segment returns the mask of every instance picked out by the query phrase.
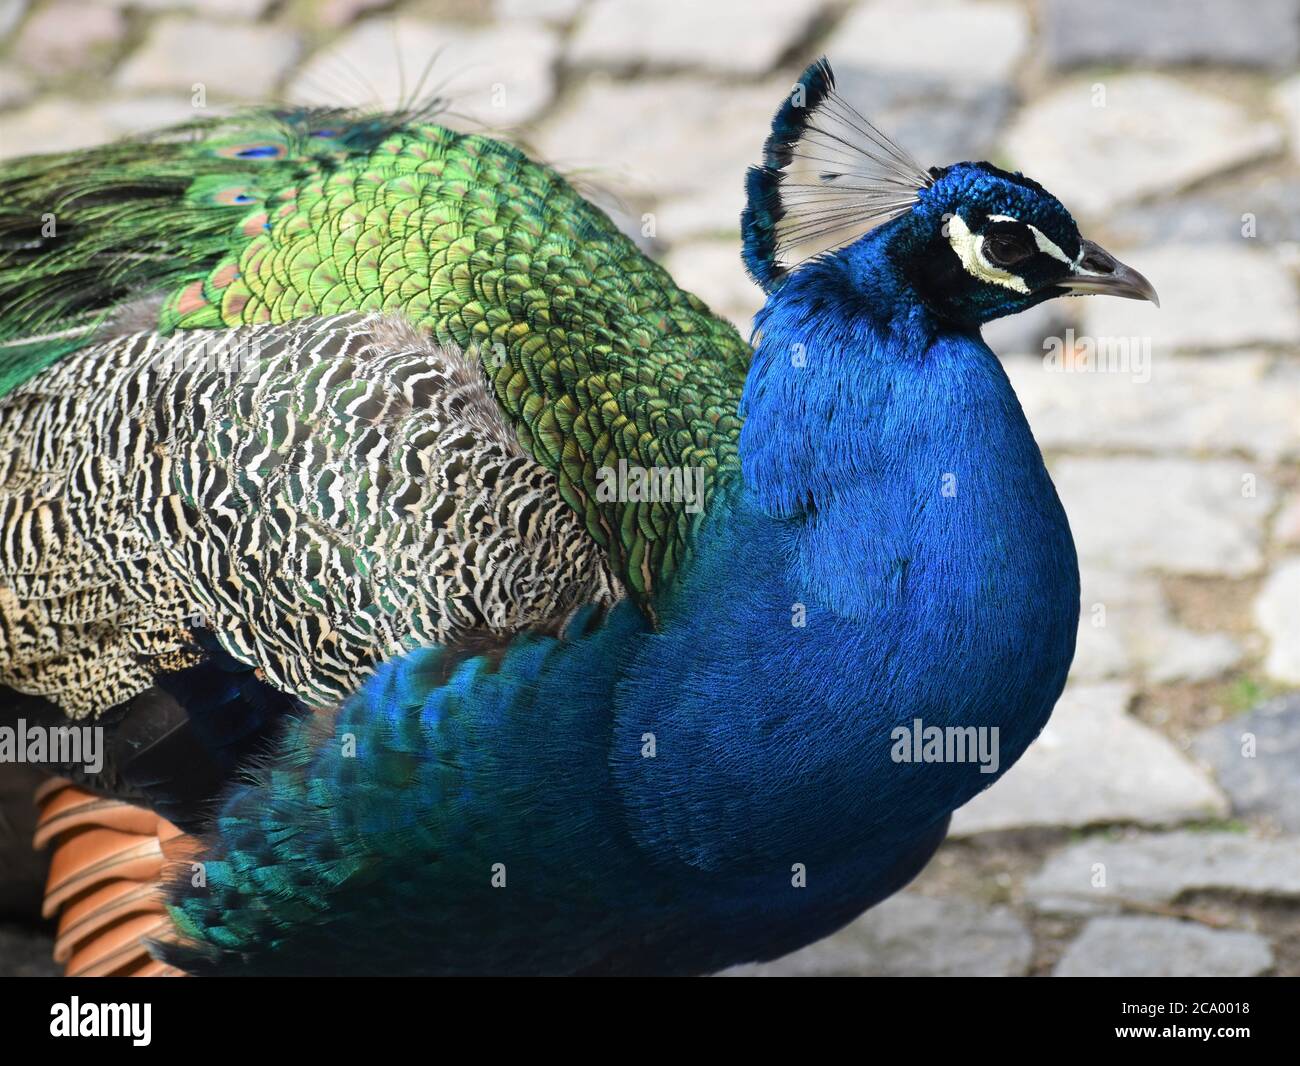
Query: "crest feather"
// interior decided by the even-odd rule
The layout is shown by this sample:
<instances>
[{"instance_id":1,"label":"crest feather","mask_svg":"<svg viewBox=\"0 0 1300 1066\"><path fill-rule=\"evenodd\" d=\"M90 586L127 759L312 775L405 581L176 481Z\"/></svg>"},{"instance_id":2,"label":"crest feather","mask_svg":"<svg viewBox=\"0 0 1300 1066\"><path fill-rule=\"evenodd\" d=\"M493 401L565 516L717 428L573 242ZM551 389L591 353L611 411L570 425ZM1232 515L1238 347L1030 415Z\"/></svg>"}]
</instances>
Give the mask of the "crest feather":
<instances>
[{"instance_id":1,"label":"crest feather","mask_svg":"<svg viewBox=\"0 0 1300 1066\"><path fill-rule=\"evenodd\" d=\"M765 291L771 291L796 263L856 239L866 231L907 211L915 203L918 190L933 184L934 176L836 92L833 71L824 56L805 70L774 117L762 164L750 168L746 180L747 204L742 214L743 256L747 271Z\"/></svg>"}]
</instances>

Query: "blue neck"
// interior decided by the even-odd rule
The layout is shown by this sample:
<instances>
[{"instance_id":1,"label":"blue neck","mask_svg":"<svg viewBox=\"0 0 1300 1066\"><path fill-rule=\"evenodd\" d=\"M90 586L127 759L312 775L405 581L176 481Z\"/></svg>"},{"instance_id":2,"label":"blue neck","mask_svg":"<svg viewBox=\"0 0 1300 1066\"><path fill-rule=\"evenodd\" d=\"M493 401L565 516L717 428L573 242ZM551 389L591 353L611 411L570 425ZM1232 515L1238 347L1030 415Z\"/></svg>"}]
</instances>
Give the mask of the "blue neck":
<instances>
[{"instance_id":1,"label":"blue neck","mask_svg":"<svg viewBox=\"0 0 1300 1066\"><path fill-rule=\"evenodd\" d=\"M742 482L708 520L689 570L661 613L662 627L636 665L618 728L657 734L662 749L700 752L689 765L631 760L617 770L643 816L642 833L704 868L762 865L788 854L888 853L988 785L1015 760L1047 721L1072 659L1078 614L1078 569L1067 521L1007 376L978 334L945 328L910 295L871 236L851 255L809 263L774 293L756 321L758 341L743 400ZM926 724L998 728L998 772L982 774L975 764L899 765L890 759L890 732L918 717ZM685 782L708 772L708 804L692 809ZM672 661L674 681L666 683L662 663Z\"/></svg>"},{"instance_id":2,"label":"blue neck","mask_svg":"<svg viewBox=\"0 0 1300 1066\"><path fill-rule=\"evenodd\" d=\"M800 573L809 591L850 617L858 617L873 604L891 601L901 590L912 553L907 548L913 507L937 496L959 459L942 412L963 389L955 378L981 361L966 337L945 333L875 256L876 270L849 258L817 261L795 274L771 299L755 320L756 350L742 401L741 461L745 484L754 504L766 514L799 523Z\"/></svg>"}]
</instances>

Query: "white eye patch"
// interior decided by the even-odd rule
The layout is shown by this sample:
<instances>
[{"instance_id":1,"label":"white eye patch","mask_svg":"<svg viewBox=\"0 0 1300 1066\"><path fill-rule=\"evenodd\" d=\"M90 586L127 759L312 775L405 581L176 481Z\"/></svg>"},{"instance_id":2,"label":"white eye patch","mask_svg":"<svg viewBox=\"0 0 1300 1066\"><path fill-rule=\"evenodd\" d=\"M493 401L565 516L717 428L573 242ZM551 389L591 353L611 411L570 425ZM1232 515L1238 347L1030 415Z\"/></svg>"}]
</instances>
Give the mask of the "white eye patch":
<instances>
[{"instance_id":1,"label":"white eye patch","mask_svg":"<svg viewBox=\"0 0 1300 1066\"><path fill-rule=\"evenodd\" d=\"M983 254L983 236L973 233L959 214L954 213L947 219L947 233L949 242L967 272L980 280L1001 286L1020 293L1029 293L1028 287L1021 277L989 262ZM1037 248L1042 252L1068 265L1074 265L1060 247L1035 226L1025 223L1034 237ZM1020 221L1009 216L991 215L989 221Z\"/></svg>"},{"instance_id":2,"label":"white eye patch","mask_svg":"<svg viewBox=\"0 0 1300 1066\"><path fill-rule=\"evenodd\" d=\"M947 221L947 233L949 242L967 273L983 281L999 285L1019 293L1028 293L1028 286L1020 277L990 263L983 255L983 236L973 233L959 214L954 213Z\"/></svg>"}]
</instances>

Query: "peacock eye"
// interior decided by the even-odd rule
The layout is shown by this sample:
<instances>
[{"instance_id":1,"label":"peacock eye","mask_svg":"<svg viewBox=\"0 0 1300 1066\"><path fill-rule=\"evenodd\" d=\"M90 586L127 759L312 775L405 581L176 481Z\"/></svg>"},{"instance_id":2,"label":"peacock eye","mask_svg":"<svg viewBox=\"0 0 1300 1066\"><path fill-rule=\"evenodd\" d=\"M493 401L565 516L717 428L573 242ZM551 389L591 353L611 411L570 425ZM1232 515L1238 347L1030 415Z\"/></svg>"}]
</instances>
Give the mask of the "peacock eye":
<instances>
[{"instance_id":1,"label":"peacock eye","mask_svg":"<svg viewBox=\"0 0 1300 1066\"><path fill-rule=\"evenodd\" d=\"M1015 236L1000 234L991 234L986 237L982 244L983 255L990 264L1000 267L1012 265L1029 257L1033 250Z\"/></svg>"}]
</instances>

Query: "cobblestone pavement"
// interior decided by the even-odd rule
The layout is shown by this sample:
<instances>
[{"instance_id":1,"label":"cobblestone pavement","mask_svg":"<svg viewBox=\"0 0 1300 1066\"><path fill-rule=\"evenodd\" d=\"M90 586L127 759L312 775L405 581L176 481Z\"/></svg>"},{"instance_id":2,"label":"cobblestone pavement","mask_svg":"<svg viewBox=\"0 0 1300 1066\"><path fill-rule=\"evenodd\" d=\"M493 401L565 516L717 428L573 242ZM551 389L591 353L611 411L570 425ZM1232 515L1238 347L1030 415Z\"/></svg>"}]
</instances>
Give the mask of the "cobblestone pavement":
<instances>
[{"instance_id":1,"label":"cobblestone pavement","mask_svg":"<svg viewBox=\"0 0 1300 1066\"><path fill-rule=\"evenodd\" d=\"M758 972L958 974L1300 974L1300 435L1300 72L1300 0L1225 1L909 0L482 0L97 0L0 0L0 156L76 146L191 116L198 87L212 110L270 98L365 105L409 95L425 62L462 119L508 130L582 180L686 286L744 326L759 301L737 258L742 169L756 158L772 110L798 68L823 51L834 61L843 91L926 163L985 157L1034 175L1079 213L1085 230L1151 277L1164 308L1121 301L1060 301L989 329L1046 452L1077 536L1084 572L1083 616L1073 681L1047 731L1016 768L954 817L954 836L915 885L836 936Z\"/></svg>"}]
</instances>

